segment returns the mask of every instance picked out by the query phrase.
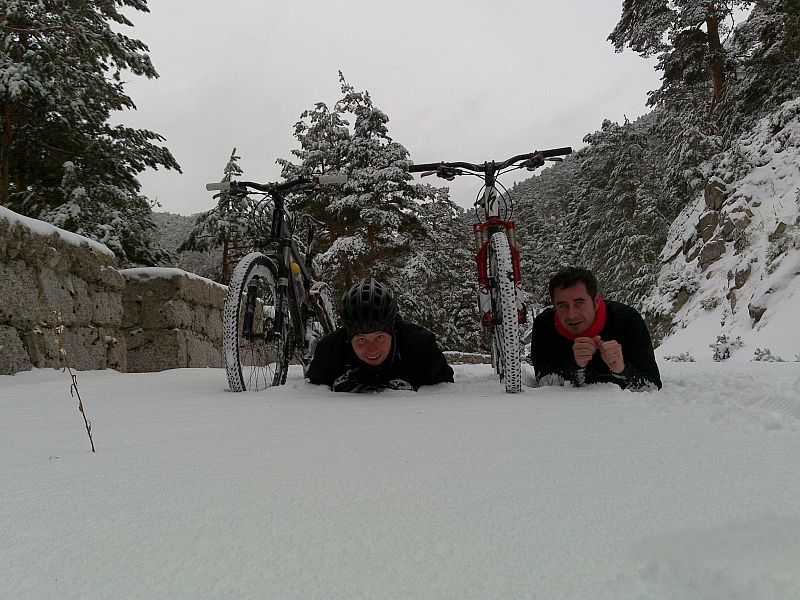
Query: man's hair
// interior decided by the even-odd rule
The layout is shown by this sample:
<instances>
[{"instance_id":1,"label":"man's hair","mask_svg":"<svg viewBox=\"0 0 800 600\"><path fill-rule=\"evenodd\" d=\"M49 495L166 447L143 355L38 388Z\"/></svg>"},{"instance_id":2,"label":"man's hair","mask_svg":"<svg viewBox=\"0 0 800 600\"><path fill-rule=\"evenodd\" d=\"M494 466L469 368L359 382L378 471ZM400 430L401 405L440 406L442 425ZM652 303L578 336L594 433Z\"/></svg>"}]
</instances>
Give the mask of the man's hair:
<instances>
[{"instance_id":1,"label":"man's hair","mask_svg":"<svg viewBox=\"0 0 800 600\"><path fill-rule=\"evenodd\" d=\"M586 269L575 267L566 267L561 269L551 277L549 284L549 290L551 302L553 298L555 289L559 289L572 287L580 283L584 284L591 299L595 297L598 292L598 284L596 279L592 272Z\"/></svg>"}]
</instances>

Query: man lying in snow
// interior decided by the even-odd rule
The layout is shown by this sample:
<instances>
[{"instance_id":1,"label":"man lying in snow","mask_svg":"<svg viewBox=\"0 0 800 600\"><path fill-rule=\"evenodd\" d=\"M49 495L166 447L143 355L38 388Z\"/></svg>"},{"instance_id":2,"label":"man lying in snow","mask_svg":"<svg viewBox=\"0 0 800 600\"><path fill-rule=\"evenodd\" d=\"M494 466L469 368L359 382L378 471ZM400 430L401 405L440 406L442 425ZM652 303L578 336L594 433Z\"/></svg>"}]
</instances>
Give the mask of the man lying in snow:
<instances>
[{"instance_id":1,"label":"man lying in snow","mask_svg":"<svg viewBox=\"0 0 800 600\"><path fill-rule=\"evenodd\" d=\"M370 278L356 284L343 296L341 313L344 326L319 341L306 375L311 383L328 385L336 392L362 392L389 389L417 390L421 386L453 381L453 373L431 332L415 324L404 321L399 317L397 304L390 290L380 282Z\"/></svg>"},{"instance_id":2,"label":"man lying in snow","mask_svg":"<svg viewBox=\"0 0 800 600\"><path fill-rule=\"evenodd\" d=\"M643 319L635 309L620 302L604 301L599 293L596 277L588 270L570 267L561 270L552 277L548 286L553 306L538 315L533 324L531 361L540 385L562 385L566 379L576 386L601 382L612 382L625 389L640 390L660 389L662 385L649 332Z\"/></svg>"}]
</instances>

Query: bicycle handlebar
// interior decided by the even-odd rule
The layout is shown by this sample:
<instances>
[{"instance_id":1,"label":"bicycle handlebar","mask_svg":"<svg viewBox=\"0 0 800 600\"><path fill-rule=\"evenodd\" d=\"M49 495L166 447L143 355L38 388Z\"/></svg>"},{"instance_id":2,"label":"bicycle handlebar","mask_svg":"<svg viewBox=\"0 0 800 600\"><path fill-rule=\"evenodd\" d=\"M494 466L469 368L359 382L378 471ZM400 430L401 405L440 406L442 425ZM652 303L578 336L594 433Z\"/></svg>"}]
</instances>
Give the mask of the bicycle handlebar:
<instances>
[{"instance_id":1,"label":"bicycle handlebar","mask_svg":"<svg viewBox=\"0 0 800 600\"><path fill-rule=\"evenodd\" d=\"M313 178L299 178L279 183L278 182L262 184L248 181L227 181L215 182L206 184L206 191L216 191L227 192L233 190L249 188L265 192L278 192L297 189L310 188L319 185L333 185L345 183L348 179L346 175L340 174L332 175L320 175Z\"/></svg>"},{"instance_id":2,"label":"bicycle handlebar","mask_svg":"<svg viewBox=\"0 0 800 600\"><path fill-rule=\"evenodd\" d=\"M409 168L409 172L437 171L443 167L456 168L461 168L477 172L486 172L487 168L491 168L495 172L522 161L531 161L542 160L553 157L567 155L572 153L572 147L557 148L517 155L499 163L493 161L485 163L481 165L461 161L418 164L412 164Z\"/></svg>"}]
</instances>

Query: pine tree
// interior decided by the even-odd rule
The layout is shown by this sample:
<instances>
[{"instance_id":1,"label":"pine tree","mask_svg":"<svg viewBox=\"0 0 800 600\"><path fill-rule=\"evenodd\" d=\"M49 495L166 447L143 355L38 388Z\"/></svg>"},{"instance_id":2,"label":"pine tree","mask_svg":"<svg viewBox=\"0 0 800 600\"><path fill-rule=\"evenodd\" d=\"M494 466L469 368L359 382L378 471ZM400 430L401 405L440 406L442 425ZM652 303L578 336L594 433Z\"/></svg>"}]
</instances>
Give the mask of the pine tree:
<instances>
[{"instance_id":1,"label":"pine tree","mask_svg":"<svg viewBox=\"0 0 800 600\"><path fill-rule=\"evenodd\" d=\"M349 182L323 193L292 198L292 209L306 212L327 224L329 238L316 259L322 278L332 283L337 291L343 291L362 277L373 276L391 285L395 274L410 255L415 241L424 231L419 222L420 203L430 196L429 187L410 183L411 176L407 173L408 151L388 135L388 116L375 106L368 92L356 91L339 73L342 96L331 111L325 103L317 103L314 109L304 112L295 127L295 134L301 147L291 153L302 160L298 165L286 159L279 159L285 178L323 173L345 173Z\"/></svg>"},{"instance_id":2,"label":"pine tree","mask_svg":"<svg viewBox=\"0 0 800 600\"><path fill-rule=\"evenodd\" d=\"M646 57L658 56L658 69L663 72L661 89L651 92L649 103L654 106L673 94L675 90L704 89L708 95L707 99L706 122L711 122L716 108L722 100L732 63L723 42L731 28L728 17L738 8L745 8L752 4L752 0L624 0L621 18L609 38L619 53L627 46Z\"/></svg>"},{"instance_id":3,"label":"pine tree","mask_svg":"<svg viewBox=\"0 0 800 600\"><path fill-rule=\"evenodd\" d=\"M568 221L567 208L571 197L580 195L578 176L580 155L573 154L560 163L556 163L536 176L515 185L511 191L514 202L518 231L517 240L520 251L523 286L531 300L531 311L536 312L549 302L548 284L550 276L562 266L575 264L575 250L568 241Z\"/></svg>"},{"instance_id":4,"label":"pine tree","mask_svg":"<svg viewBox=\"0 0 800 600\"><path fill-rule=\"evenodd\" d=\"M723 107L725 130L728 138L733 138L785 102L800 95L800 2L796 0L757 0L747 20L737 28L730 46L736 69L730 85L728 100Z\"/></svg>"},{"instance_id":5,"label":"pine tree","mask_svg":"<svg viewBox=\"0 0 800 600\"><path fill-rule=\"evenodd\" d=\"M723 136L722 108L729 96L729 83L735 71L734 57L725 41L731 32L733 10L751 6L753 0L625 0L620 20L609 38L619 53L627 46L646 57L658 56L657 69L663 72L661 88L650 92L648 105L656 107L658 116L651 133L669 141L661 158L664 168L660 178L669 182L677 210L669 211L676 213L699 193L707 182L708 174L703 164L725 148L726 140Z\"/></svg>"},{"instance_id":6,"label":"pine tree","mask_svg":"<svg viewBox=\"0 0 800 600\"><path fill-rule=\"evenodd\" d=\"M243 197L224 192L219 194L217 206L208 211L199 213L195 219L195 224L187 239L179 247L177 252L192 251L206 252L216 248L222 248L220 269L215 278L225 284L229 282L231 266L241 258L242 251L247 241L255 237L258 221L254 201L248 196ZM236 162L241 159L234 148L223 172L222 182L226 182L242 175L243 171Z\"/></svg>"},{"instance_id":7,"label":"pine tree","mask_svg":"<svg viewBox=\"0 0 800 600\"><path fill-rule=\"evenodd\" d=\"M122 72L149 77L158 77L143 43L111 30L111 24L131 26L131 22L118 11L123 6L147 12L147 0L98 0L91 2L56 0L46 2L8 1L0 16L3 51L0 55L0 203L23 214L51 222L58 226L97 239L109 246L123 263L155 264L167 256L152 240L151 203L141 194L136 175L147 168L181 169L167 148L157 145L164 139L155 132L111 125L107 122L113 110L136 109L132 99L123 92Z\"/></svg>"},{"instance_id":8,"label":"pine tree","mask_svg":"<svg viewBox=\"0 0 800 600\"><path fill-rule=\"evenodd\" d=\"M427 234L417 240L413 249L413 255L394 278L398 299L404 317L425 327L435 333L442 348L457 351L475 351L479 342L478 331L477 289L471 219L449 198L449 188L431 188L429 192L430 201L423 203L420 210L420 221Z\"/></svg>"}]
</instances>

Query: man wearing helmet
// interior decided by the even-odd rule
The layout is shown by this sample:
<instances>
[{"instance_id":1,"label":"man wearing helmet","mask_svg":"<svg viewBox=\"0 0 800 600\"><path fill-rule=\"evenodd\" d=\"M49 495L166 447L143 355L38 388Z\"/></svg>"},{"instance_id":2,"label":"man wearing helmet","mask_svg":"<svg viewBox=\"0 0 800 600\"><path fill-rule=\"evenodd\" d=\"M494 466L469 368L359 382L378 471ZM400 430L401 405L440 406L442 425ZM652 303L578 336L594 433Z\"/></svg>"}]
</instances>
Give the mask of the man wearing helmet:
<instances>
[{"instance_id":1,"label":"man wearing helmet","mask_svg":"<svg viewBox=\"0 0 800 600\"><path fill-rule=\"evenodd\" d=\"M380 282L372 279L359 281L343 296L341 313L344 326L322 339L318 344L306 375L311 383L329 385L334 391L351 392L364 392L388 388L394 389L417 390L420 386L453 381L453 370L447 363L431 332L415 324L404 321L399 317L397 304L390 290Z\"/></svg>"}]
</instances>

